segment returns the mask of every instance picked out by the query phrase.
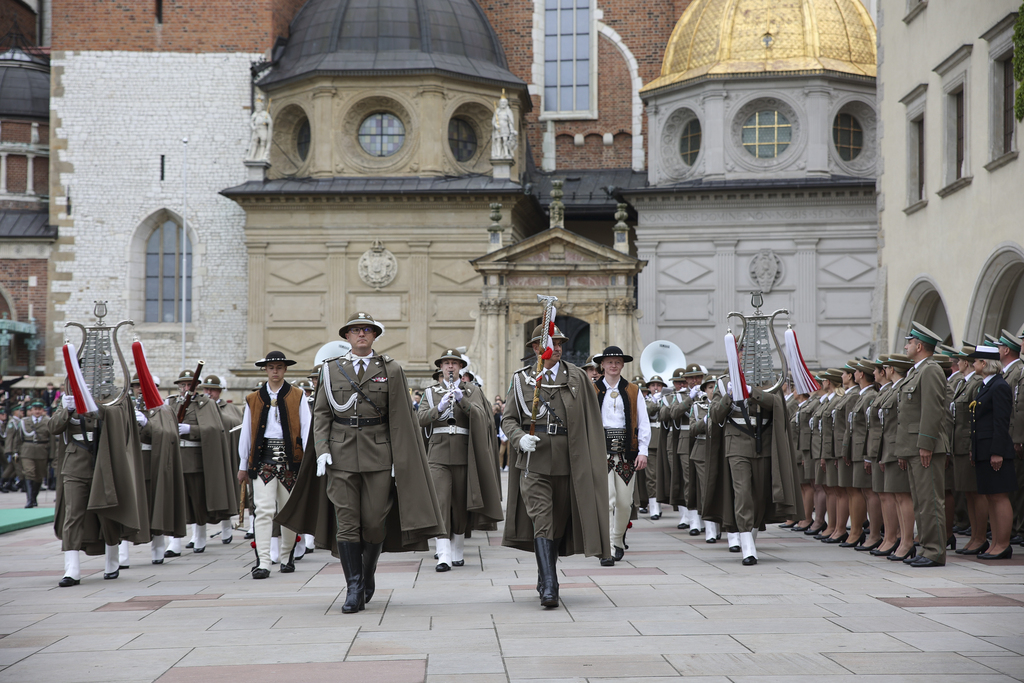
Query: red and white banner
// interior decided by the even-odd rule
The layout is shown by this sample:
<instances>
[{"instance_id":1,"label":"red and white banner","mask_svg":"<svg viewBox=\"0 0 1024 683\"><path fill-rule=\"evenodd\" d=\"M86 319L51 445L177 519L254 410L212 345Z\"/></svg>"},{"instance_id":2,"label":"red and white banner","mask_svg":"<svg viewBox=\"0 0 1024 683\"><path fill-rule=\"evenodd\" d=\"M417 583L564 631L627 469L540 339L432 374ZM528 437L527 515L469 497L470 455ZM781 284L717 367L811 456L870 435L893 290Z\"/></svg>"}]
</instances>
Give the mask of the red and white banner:
<instances>
[{"instance_id":1,"label":"red and white banner","mask_svg":"<svg viewBox=\"0 0 1024 683\"><path fill-rule=\"evenodd\" d=\"M820 385L813 377L806 365L794 330L790 328L785 331L785 351L787 360L793 379L793 388L797 394L810 394L820 389Z\"/></svg>"},{"instance_id":2,"label":"red and white banner","mask_svg":"<svg viewBox=\"0 0 1024 683\"><path fill-rule=\"evenodd\" d=\"M147 409L153 409L164 405L164 401L155 383L150 371L143 346L140 340L132 343L132 350L134 362L140 383L140 387Z\"/></svg>"},{"instance_id":3,"label":"red and white banner","mask_svg":"<svg viewBox=\"0 0 1024 683\"><path fill-rule=\"evenodd\" d=\"M76 413L84 415L98 412L98 407L93 398L89 388L86 384L78 361L74 344L68 343L63 346L63 352L69 386L75 401Z\"/></svg>"},{"instance_id":4,"label":"red and white banner","mask_svg":"<svg viewBox=\"0 0 1024 683\"><path fill-rule=\"evenodd\" d=\"M750 394L746 381L738 360L738 346L734 335L730 332L725 335L724 341L728 364L731 386L731 394L734 401L738 401L744 399L749 398Z\"/></svg>"},{"instance_id":5,"label":"red and white banner","mask_svg":"<svg viewBox=\"0 0 1024 683\"><path fill-rule=\"evenodd\" d=\"M547 329L543 330L542 343L543 351L541 355L542 359L547 360L551 358L553 354L553 344L552 339L555 329L555 324L556 308L552 305L550 309L550 315Z\"/></svg>"}]
</instances>

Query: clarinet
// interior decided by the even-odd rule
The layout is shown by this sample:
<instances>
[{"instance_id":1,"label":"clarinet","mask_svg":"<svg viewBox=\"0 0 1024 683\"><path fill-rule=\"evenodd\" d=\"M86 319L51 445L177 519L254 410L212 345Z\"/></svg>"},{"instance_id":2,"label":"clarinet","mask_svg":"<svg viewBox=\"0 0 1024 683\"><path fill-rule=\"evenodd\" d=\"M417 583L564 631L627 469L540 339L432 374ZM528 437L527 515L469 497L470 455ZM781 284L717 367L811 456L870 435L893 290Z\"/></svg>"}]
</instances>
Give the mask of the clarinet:
<instances>
[{"instance_id":1,"label":"clarinet","mask_svg":"<svg viewBox=\"0 0 1024 683\"><path fill-rule=\"evenodd\" d=\"M450 403L450 408L452 412L446 421L449 426L456 426L456 420L454 417L454 404ZM454 374L450 369L448 375L448 380L449 386L452 386L454 382ZM448 391L453 393L454 387Z\"/></svg>"}]
</instances>

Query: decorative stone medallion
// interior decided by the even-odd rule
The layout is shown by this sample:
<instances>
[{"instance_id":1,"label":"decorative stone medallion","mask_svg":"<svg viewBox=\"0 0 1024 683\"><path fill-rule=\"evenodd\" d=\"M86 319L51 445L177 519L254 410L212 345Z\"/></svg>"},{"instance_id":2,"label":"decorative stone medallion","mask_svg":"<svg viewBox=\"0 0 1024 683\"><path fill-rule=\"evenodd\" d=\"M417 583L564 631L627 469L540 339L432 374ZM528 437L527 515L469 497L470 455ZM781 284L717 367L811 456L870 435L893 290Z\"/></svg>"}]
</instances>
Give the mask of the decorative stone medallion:
<instances>
[{"instance_id":1,"label":"decorative stone medallion","mask_svg":"<svg viewBox=\"0 0 1024 683\"><path fill-rule=\"evenodd\" d=\"M393 282L397 274L397 261L393 253L386 249L380 240L375 240L371 248L362 254L358 262L358 269L359 275L363 282L379 291Z\"/></svg>"},{"instance_id":2,"label":"decorative stone medallion","mask_svg":"<svg viewBox=\"0 0 1024 683\"><path fill-rule=\"evenodd\" d=\"M752 279L760 288L763 293L769 293L774 285L781 281L782 271L781 259L770 249L761 249L753 258L750 263L749 272Z\"/></svg>"}]
</instances>

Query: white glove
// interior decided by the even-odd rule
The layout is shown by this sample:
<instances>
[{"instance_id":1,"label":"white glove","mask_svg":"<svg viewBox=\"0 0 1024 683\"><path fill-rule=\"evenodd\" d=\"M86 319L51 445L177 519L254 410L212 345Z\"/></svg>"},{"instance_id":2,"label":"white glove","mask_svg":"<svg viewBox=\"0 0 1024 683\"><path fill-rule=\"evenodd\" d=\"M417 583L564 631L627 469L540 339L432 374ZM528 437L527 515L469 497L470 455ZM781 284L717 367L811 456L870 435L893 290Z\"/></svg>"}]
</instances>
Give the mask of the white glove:
<instances>
[{"instance_id":1,"label":"white glove","mask_svg":"<svg viewBox=\"0 0 1024 683\"><path fill-rule=\"evenodd\" d=\"M690 390L689 395L691 399L696 400L699 395L701 391L699 386L695 386Z\"/></svg>"},{"instance_id":2,"label":"white glove","mask_svg":"<svg viewBox=\"0 0 1024 683\"><path fill-rule=\"evenodd\" d=\"M145 427L148 423L148 419L145 414L138 410L136 410L135 415L138 423L141 427Z\"/></svg>"},{"instance_id":3,"label":"white glove","mask_svg":"<svg viewBox=\"0 0 1024 683\"><path fill-rule=\"evenodd\" d=\"M541 439L537 436L533 436L528 434L524 434L519 441L519 450L523 452L531 453L536 450L537 445Z\"/></svg>"},{"instance_id":4,"label":"white glove","mask_svg":"<svg viewBox=\"0 0 1024 683\"><path fill-rule=\"evenodd\" d=\"M320 454L317 458L317 469L316 476L320 477L325 474L327 465L333 464L330 452L328 452Z\"/></svg>"},{"instance_id":5,"label":"white glove","mask_svg":"<svg viewBox=\"0 0 1024 683\"><path fill-rule=\"evenodd\" d=\"M443 413L447 408L449 404L451 396L451 393L446 393L438 405L438 409L439 413Z\"/></svg>"},{"instance_id":6,"label":"white glove","mask_svg":"<svg viewBox=\"0 0 1024 683\"><path fill-rule=\"evenodd\" d=\"M75 400L73 395L64 394L61 399L63 407L70 412L75 412Z\"/></svg>"},{"instance_id":7,"label":"white glove","mask_svg":"<svg viewBox=\"0 0 1024 683\"><path fill-rule=\"evenodd\" d=\"M463 391L457 387L453 390L452 394L455 400L459 402L463 399Z\"/></svg>"},{"instance_id":8,"label":"white glove","mask_svg":"<svg viewBox=\"0 0 1024 683\"><path fill-rule=\"evenodd\" d=\"M191 430L191 426L189 424L179 423L178 428L179 435L186 435L190 434Z\"/></svg>"}]
</instances>

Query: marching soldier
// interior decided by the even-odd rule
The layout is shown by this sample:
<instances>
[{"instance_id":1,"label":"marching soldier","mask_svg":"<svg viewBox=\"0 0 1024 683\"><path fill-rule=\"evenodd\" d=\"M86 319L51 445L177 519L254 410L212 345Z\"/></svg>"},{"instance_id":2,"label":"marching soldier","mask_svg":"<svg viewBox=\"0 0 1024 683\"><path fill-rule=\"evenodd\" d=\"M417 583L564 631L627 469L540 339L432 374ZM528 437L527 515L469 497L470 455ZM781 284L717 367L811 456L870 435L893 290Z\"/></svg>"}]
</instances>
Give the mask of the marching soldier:
<instances>
[{"instance_id":1,"label":"marching soldier","mask_svg":"<svg viewBox=\"0 0 1024 683\"><path fill-rule=\"evenodd\" d=\"M672 390L662 390L658 420L661 426L658 450L664 456L655 462L658 469L656 476L656 498L660 504L671 505L678 511L677 503L679 495L675 488L673 477L679 478L674 464L679 432L671 416L671 410L679 395L686 387L685 368L677 368L670 379L673 385ZM689 529L689 511L683 510L677 529Z\"/></svg>"},{"instance_id":2,"label":"marching soldier","mask_svg":"<svg viewBox=\"0 0 1024 683\"><path fill-rule=\"evenodd\" d=\"M4 433L4 445L5 465L3 471L3 478L5 486L0 487L0 491L5 492L21 490L25 489L23 469L18 454L22 442L21 421L24 417L24 408L20 403L13 406L11 418L7 421Z\"/></svg>"},{"instance_id":3,"label":"marching soldier","mask_svg":"<svg viewBox=\"0 0 1024 683\"><path fill-rule=\"evenodd\" d=\"M440 384L426 389L420 401L418 413L418 424L429 431L427 459L447 535L436 538L439 573L464 565L464 546L467 531L495 529L502 518L500 484L496 468L497 440L492 410L478 385L459 381L459 374L468 363L456 350L449 349L433 363L441 373Z\"/></svg>"},{"instance_id":4,"label":"marching soldier","mask_svg":"<svg viewBox=\"0 0 1024 683\"><path fill-rule=\"evenodd\" d=\"M205 390L206 395L215 403L220 410L222 422L228 437L228 451L232 460L231 464L233 473L239 469L239 446L241 430L237 428L241 425L243 417L243 410L237 406L223 399L221 394L228 388L223 381L217 375L207 375L198 388ZM220 536L222 544L230 544L233 539L231 519L221 520L221 531ZM241 495L237 492L236 497Z\"/></svg>"},{"instance_id":5,"label":"marching soldier","mask_svg":"<svg viewBox=\"0 0 1024 683\"><path fill-rule=\"evenodd\" d=\"M231 467L232 458L229 452L229 441L217 404L207 396L197 394L189 404L182 422L178 426L180 451L185 482L188 523L193 524L193 536L190 545L194 553L204 553L207 542L207 524L228 521L237 511L236 477ZM172 409L177 409L184 400L189 386L193 380L193 371L183 370L176 380L180 393L176 404L172 403ZM164 557L178 557L181 552L181 539L172 538Z\"/></svg>"},{"instance_id":6,"label":"marching soldier","mask_svg":"<svg viewBox=\"0 0 1024 683\"><path fill-rule=\"evenodd\" d=\"M582 370L561 359L561 347L566 338L556 327L551 337L553 353L544 363L541 377L533 378L530 368L521 369L513 375L501 426L516 454L509 467L507 513L502 545L534 552L538 563L538 591L544 608L558 607L557 556L582 553L589 557L610 558L608 469L601 410L593 383ZM537 380L542 384L539 391L541 406L537 413L536 435L530 435L532 397ZM529 345L538 356L542 354L543 324L534 329Z\"/></svg>"},{"instance_id":7,"label":"marching soldier","mask_svg":"<svg viewBox=\"0 0 1024 683\"><path fill-rule=\"evenodd\" d=\"M694 399L699 393L699 386L707 373L706 368L695 363L689 363L682 374L684 384L678 395L677 402L670 408L670 417L677 431L675 455L673 462L673 474L672 487L678 497L676 502L682 510L682 519L690 526L690 536L697 536L706 531L702 521L696 510L695 497L695 485L691 477L693 469L689 461L690 437L689 431L690 427L689 415Z\"/></svg>"},{"instance_id":8,"label":"marching soldier","mask_svg":"<svg viewBox=\"0 0 1024 683\"><path fill-rule=\"evenodd\" d=\"M46 415L43 402L36 400L29 406L29 416L20 421L22 443L19 454L23 466L27 501L25 508L37 508L37 497L47 469L47 463L50 458L50 433L49 426L50 418Z\"/></svg>"},{"instance_id":9,"label":"marching soldier","mask_svg":"<svg viewBox=\"0 0 1024 683\"><path fill-rule=\"evenodd\" d=\"M657 487L659 446L661 439L661 430L660 415L662 392L666 385L663 379L658 375L654 375L646 383L648 394L646 398L646 405L651 431L651 437L648 449L648 466L643 470L646 487L645 492L648 499L648 508L651 520L656 521L662 517L661 506L657 498Z\"/></svg>"},{"instance_id":10,"label":"marching soldier","mask_svg":"<svg viewBox=\"0 0 1024 683\"><path fill-rule=\"evenodd\" d=\"M695 397L690 413L690 458L696 498L693 502L697 516L702 518L702 522L705 528L706 543L716 543L720 535L718 522L705 519L704 513L706 496L705 489L707 481L706 452L707 427L705 418L708 412L716 378L707 375L698 388L700 393ZM734 552L739 552L738 539L736 544Z\"/></svg>"},{"instance_id":11,"label":"marching soldier","mask_svg":"<svg viewBox=\"0 0 1024 683\"><path fill-rule=\"evenodd\" d=\"M915 515L920 537L921 548L920 555L907 564L914 567L944 566L947 541L945 506L945 475L946 455L949 451L947 418L948 410L945 375L938 364L931 359L940 336L914 321L905 348L907 355L914 364L899 388L899 398L896 454L898 458L907 462Z\"/></svg>"}]
</instances>

